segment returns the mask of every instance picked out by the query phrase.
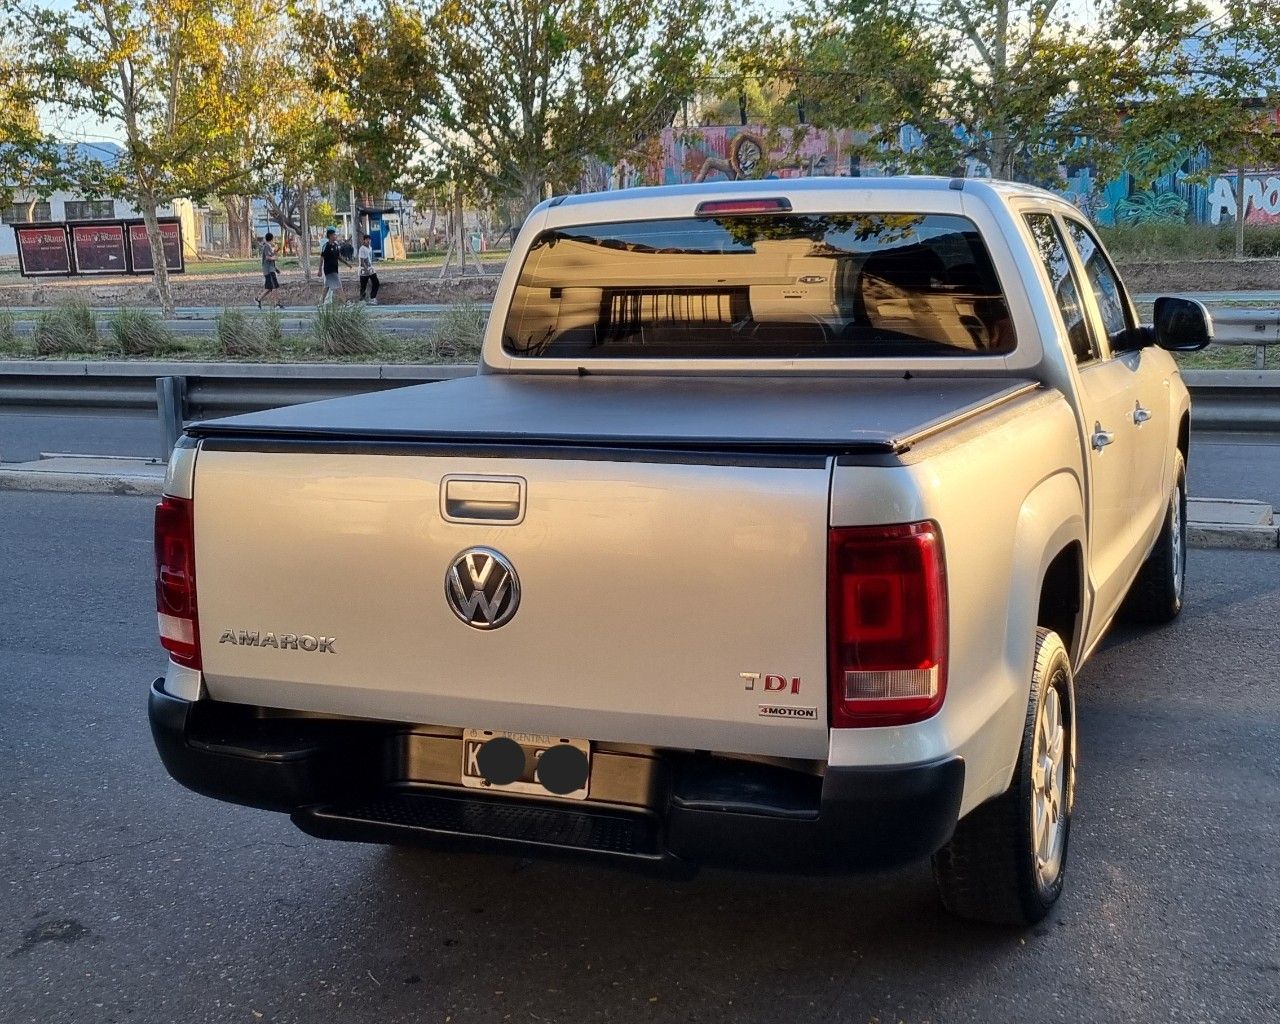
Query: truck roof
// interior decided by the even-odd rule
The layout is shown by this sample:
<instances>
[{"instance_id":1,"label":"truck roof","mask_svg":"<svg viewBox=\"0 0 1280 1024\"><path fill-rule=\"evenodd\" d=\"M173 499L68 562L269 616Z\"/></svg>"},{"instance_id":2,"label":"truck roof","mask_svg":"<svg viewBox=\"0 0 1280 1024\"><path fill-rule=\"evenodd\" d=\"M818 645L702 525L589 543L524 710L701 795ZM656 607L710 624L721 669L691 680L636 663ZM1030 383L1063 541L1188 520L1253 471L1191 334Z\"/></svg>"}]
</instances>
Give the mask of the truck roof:
<instances>
[{"instance_id":1,"label":"truck roof","mask_svg":"<svg viewBox=\"0 0 1280 1024\"><path fill-rule=\"evenodd\" d=\"M632 202L647 204L673 199L695 198L699 200L740 196L851 195L872 193L895 198L933 193L964 192L990 199L1020 196L1061 199L1057 194L1037 186L994 179L948 177L927 175L900 175L885 177L856 177L840 176L757 179L638 187L600 192L558 196L541 205L541 209L560 207L579 208Z\"/></svg>"}]
</instances>

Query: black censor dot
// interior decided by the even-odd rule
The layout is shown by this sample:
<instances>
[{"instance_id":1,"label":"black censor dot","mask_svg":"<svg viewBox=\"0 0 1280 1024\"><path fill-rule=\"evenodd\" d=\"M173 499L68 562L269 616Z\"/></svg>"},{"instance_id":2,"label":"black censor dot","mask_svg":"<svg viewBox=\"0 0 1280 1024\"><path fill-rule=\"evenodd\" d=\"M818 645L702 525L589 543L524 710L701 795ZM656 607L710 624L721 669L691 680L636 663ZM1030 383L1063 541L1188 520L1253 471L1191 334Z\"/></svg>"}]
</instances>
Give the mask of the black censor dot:
<instances>
[{"instance_id":1,"label":"black censor dot","mask_svg":"<svg viewBox=\"0 0 1280 1024\"><path fill-rule=\"evenodd\" d=\"M568 794L582 788L586 783L588 776L588 757L578 748L567 745L557 745L546 750L539 759L536 773L538 779L547 790L558 795Z\"/></svg>"},{"instance_id":2,"label":"black censor dot","mask_svg":"<svg viewBox=\"0 0 1280 1024\"><path fill-rule=\"evenodd\" d=\"M481 774L485 780L494 785L507 785L520 779L525 769L525 754L519 743L507 737L496 737L484 743L476 755L476 762Z\"/></svg>"}]
</instances>

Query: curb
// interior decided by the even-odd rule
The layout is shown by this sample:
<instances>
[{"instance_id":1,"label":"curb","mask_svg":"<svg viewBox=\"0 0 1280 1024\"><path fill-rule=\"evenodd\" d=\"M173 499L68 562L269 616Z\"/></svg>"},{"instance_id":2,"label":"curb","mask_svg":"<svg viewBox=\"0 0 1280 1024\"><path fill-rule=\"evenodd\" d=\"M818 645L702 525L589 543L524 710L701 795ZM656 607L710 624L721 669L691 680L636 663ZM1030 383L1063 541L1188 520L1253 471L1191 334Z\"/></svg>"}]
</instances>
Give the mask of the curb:
<instances>
[{"instance_id":1,"label":"curb","mask_svg":"<svg viewBox=\"0 0 1280 1024\"><path fill-rule=\"evenodd\" d=\"M1190 547L1213 549L1272 550L1280 547L1280 527L1272 526L1187 522L1187 540Z\"/></svg>"},{"instance_id":2,"label":"curb","mask_svg":"<svg viewBox=\"0 0 1280 1024\"><path fill-rule=\"evenodd\" d=\"M163 492L164 474L102 473L86 473L40 470L0 469L0 491L29 491L129 496L158 496Z\"/></svg>"}]
</instances>

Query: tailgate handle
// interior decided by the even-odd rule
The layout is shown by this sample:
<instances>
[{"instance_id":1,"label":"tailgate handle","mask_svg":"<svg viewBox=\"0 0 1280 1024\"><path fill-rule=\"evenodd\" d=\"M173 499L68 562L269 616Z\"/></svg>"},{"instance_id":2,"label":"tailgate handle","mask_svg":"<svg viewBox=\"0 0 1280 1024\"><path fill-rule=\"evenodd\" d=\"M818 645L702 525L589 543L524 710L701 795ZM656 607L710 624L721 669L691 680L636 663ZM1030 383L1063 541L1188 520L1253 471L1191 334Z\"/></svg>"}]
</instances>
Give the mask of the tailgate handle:
<instances>
[{"instance_id":1,"label":"tailgate handle","mask_svg":"<svg viewBox=\"0 0 1280 1024\"><path fill-rule=\"evenodd\" d=\"M446 521L462 523L502 524L517 524L523 520L525 505L525 479L517 477L470 476L451 475L443 478L441 488L441 514Z\"/></svg>"}]
</instances>

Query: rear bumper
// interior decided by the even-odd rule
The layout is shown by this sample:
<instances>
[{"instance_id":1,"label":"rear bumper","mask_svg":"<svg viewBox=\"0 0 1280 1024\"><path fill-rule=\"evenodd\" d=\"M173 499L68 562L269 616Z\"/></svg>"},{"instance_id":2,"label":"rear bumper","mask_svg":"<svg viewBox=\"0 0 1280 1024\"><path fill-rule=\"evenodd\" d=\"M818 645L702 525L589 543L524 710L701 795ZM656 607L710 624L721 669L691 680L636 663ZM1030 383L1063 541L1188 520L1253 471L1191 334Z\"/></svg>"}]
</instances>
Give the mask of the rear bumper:
<instances>
[{"instance_id":1,"label":"rear bumper","mask_svg":"<svg viewBox=\"0 0 1280 1024\"><path fill-rule=\"evenodd\" d=\"M948 841L956 824L963 791L964 765L959 756L905 767L828 767L824 776L708 756L674 753L664 760L663 783L650 806L625 806L587 801L532 800L453 787L418 786L395 779L390 744L398 727L346 721L262 719L246 708L209 701L189 702L168 694L159 679L152 685L148 713L162 763L176 780L198 793L234 803L290 813L297 826L315 836L348 840L416 844L437 848L532 856L585 858L661 873L684 873L702 864L799 873L855 871L890 867L927 857Z\"/></svg>"}]
</instances>

